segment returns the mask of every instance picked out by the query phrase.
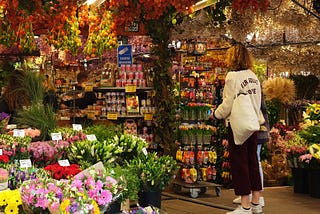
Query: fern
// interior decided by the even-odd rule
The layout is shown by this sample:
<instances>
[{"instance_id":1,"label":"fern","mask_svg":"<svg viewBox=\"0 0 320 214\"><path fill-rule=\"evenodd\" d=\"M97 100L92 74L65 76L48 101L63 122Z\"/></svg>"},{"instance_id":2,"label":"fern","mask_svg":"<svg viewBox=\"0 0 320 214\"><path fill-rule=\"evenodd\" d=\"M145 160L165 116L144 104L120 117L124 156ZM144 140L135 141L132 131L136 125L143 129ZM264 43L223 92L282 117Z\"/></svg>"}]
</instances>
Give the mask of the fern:
<instances>
[{"instance_id":1,"label":"fern","mask_svg":"<svg viewBox=\"0 0 320 214\"><path fill-rule=\"evenodd\" d=\"M51 106L43 105L41 101L41 103L37 103L33 102L30 106L17 112L17 116L13 120L19 125L23 127L25 126L28 127L39 129L41 132L40 139L44 140L48 139L50 131L57 127L57 121L56 116Z\"/></svg>"}]
</instances>

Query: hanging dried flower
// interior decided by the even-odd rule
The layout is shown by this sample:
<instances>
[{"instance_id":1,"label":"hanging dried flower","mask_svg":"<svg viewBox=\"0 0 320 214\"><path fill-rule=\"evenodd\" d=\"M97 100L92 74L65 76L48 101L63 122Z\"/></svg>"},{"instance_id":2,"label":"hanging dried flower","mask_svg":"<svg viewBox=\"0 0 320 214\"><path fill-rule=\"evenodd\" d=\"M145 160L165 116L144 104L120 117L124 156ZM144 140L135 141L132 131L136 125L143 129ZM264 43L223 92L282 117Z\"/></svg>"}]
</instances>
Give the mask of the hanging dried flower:
<instances>
[{"instance_id":1,"label":"hanging dried flower","mask_svg":"<svg viewBox=\"0 0 320 214\"><path fill-rule=\"evenodd\" d=\"M271 78L267 80L264 81L262 85L264 94L265 94L266 98L266 100L276 100L282 103L283 104L288 104L294 101L295 99L295 86L294 81L286 78L277 77L275 78Z\"/></svg>"}]
</instances>

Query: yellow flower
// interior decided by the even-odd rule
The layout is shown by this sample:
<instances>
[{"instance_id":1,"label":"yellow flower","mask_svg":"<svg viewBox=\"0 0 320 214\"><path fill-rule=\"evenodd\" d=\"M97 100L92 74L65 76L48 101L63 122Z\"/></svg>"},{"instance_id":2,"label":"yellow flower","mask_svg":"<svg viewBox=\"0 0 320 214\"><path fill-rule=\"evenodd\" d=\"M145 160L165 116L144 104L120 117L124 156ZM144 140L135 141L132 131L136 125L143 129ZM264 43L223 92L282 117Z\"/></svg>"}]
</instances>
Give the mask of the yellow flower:
<instances>
[{"instance_id":1,"label":"yellow flower","mask_svg":"<svg viewBox=\"0 0 320 214\"><path fill-rule=\"evenodd\" d=\"M9 204L13 204L17 205L17 206L22 204L22 201L20 192L17 188L16 190L13 190L7 193L7 198L8 196L7 203Z\"/></svg>"},{"instance_id":2,"label":"yellow flower","mask_svg":"<svg viewBox=\"0 0 320 214\"><path fill-rule=\"evenodd\" d=\"M64 212L66 212L67 207L70 205L70 200L68 199L64 199L60 205L60 209Z\"/></svg>"},{"instance_id":3,"label":"yellow flower","mask_svg":"<svg viewBox=\"0 0 320 214\"><path fill-rule=\"evenodd\" d=\"M15 204L8 204L5 209L5 211L4 209L5 214L17 214L19 213L19 209L17 205Z\"/></svg>"},{"instance_id":4,"label":"yellow flower","mask_svg":"<svg viewBox=\"0 0 320 214\"><path fill-rule=\"evenodd\" d=\"M314 114L319 114L320 112L320 108L319 107L314 110Z\"/></svg>"},{"instance_id":5,"label":"yellow flower","mask_svg":"<svg viewBox=\"0 0 320 214\"><path fill-rule=\"evenodd\" d=\"M320 159L320 144L313 144L309 147L310 155L311 153L313 157L317 159Z\"/></svg>"},{"instance_id":6,"label":"yellow flower","mask_svg":"<svg viewBox=\"0 0 320 214\"><path fill-rule=\"evenodd\" d=\"M100 214L100 210L98 204L97 205L96 200L95 202L93 199L92 204L94 208L94 214Z\"/></svg>"},{"instance_id":7,"label":"yellow flower","mask_svg":"<svg viewBox=\"0 0 320 214\"><path fill-rule=\"evenodd\" d=\"M10 190L3 190L5 191L1 191L0 194L0 206L4 206L7 205L7 199L8 199L7 195Z\"/></svg>"}]
</instances>

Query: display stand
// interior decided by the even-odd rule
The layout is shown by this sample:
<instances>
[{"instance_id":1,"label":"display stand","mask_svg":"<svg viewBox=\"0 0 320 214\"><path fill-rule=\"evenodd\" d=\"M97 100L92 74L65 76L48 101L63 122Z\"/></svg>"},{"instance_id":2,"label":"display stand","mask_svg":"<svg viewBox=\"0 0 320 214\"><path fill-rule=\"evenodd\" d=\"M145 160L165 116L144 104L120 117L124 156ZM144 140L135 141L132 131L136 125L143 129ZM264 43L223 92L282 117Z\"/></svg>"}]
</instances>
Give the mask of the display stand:
<instances>
[{"instance_id":1,"label":"display stand","mask_svg":"<svg viewBox=\"0 0 320 214\"><path fill-rule=\"evenodd\" d=\"M216 175L215 172L215 161L211 158L215 152L212 143L212 139L213 131L207 127L214 127L210 124L209 116L213 107L215 87L210 80L214 74L210 62L198 62L198 55L190 54L182 54L181 59L180 70L177 78L180 88L180 97L179 108L181 123L179 126L180 134L180 145L176 158L181 165L181 169L173 183L173 189L175 193L180 193L183 187L189 189L191 198L197 198L201 194L206 192L209 187L214 187L217 196L221 196L221 185L214 183Z\"/></svg>"}]
</instances>

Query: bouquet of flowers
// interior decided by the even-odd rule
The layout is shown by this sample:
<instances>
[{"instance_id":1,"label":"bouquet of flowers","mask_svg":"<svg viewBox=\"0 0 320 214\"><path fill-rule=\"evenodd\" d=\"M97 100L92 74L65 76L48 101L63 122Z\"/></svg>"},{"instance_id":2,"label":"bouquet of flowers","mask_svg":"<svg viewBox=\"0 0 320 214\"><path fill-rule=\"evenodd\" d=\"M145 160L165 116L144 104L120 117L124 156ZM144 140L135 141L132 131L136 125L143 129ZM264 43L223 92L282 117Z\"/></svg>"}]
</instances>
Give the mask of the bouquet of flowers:
<instances>
[{"instance_id":1,"label":"bouquet of flowers","mask_svg":"<svg viewBox=\"0 0 320 214\"><path fill-rule=\"evenodd\" d=\"M28 151L31 155L31 158L34 163L35 164L41 167L46 165L49 164L54 163L59 159L63 158L67 153L67 148L69 147L69 143L66 141L61 140L56 142L50 141L44 141L32 142L28 147Z\"/></svg>"},{"instance_id":2,"label":"bouquet of flowers","mask_svg":"<svg viewBox=\"0 0 320 214\"><path fill-rule=\"evenodd\" d=\"M37 178L30 180L26 181L21 185L20 190L22 201L23 208L26 213L49 213L49 207L52 207L54 209L59 207L60 203L65 196L67 190L68 184L68 180L64 180L58 181L53 179L41 178Z\"/></svg>"},{"instance_id":3,"label":"bouquet of flowers","mask_svg":"<svg viewBox=\"0 0 320 214\"><path fill-rule=\"evenodd\" d=\"M32 138L28 136L22 137L18 137L12 136L8 134L1 134L0 137L0 149L2 149L4 155L10 156L9 157L12 162L15 159L21 159L29 157L29 152L28 154L27 148L31 142Z\"/></svg>"},{"instance_id":4,"label":"bouquet of flowers","mask_svg":"<svg viewBox=\"0 0 320 214\"><path fill-rule=\"evenodd\" d=\"M313 104L308 104L306 108L306 111L304 113L304 119L309 119L311 121L319 121L320 119L320 103L315 103Z\"/></svg>"},{"instance_id":5,"label":"bouquet of flowers","mask_svg":"<svg viewBox=\"0 0 320 214\"><path fill-rule=\"evenodd\" d=\"M101 209L106 210L111 203L115 201L120 197L122 193L122 189L117 180L107 174L105 170L97 170L88 168L90 169L85 173L81 173L75 177L71 183L71 189L76 189L81 192L86 192L88 196L96 201L98 205Z\"/></svg>"},{"instance_id":6,"label":"bouquet of flowers","mask_svg":"<svg viewBox=\"0 0 320 214\"><path fill-rule=\"evenodd\" d=\"M72 164L69 166L62 166L57 163L53 164L51 164L44 167L44 170L48 171L52 178L59 180L62 179L68 179L81 172L81 170L78 164Z\"/></svg>"},{"instance_id":7,"label":"bouquet of flowers","mask_svg":"<svg viewBox=\"0 0 320 214\"><path fill-rule=\"evenodd\" d=\"M10 117L10 115L4 112L1 112L0 115L0 131L3 132L7 125L9 121Z\"/></svg>"},{"instance_id":8,"label":"bouquet of flowers","mask_svg":"<svg viewBox=\"0 0 320 214\"><path fill-rule=\"evenodd\" d=\"M21 196L19 190L5 190L0 192L0 211L1 211L7 214L7 213L14 214L18 214L22 204Z\"/></svg>"},{"instance_id":9,"label":"bouquet of flowers","mask_svg":"<svg viewBox=\"0 0 320 214\"><path fill-rule=\"evenodd\" d=\"M287 131L286 138L285 136L286 150L285 148L286 157L289 167L293 168L297 168L304 167L304 165L301 161L299 157L307 153L308 149L307 141L300 136L298 132L291 131Z\"/></svg>"},{"instance_id":10,"label":"bouquet of flowers","mask_svg":"<svg viewBox=\"0 0 320 214\"><path fill-rule=\"evenodd\" d=\"M14 190L19 188L23 182L29 180L34 179L38 177L48 177L47 173L42 169L34 168L35 167L25 168L21 168L14 165L13 164L10 168L9 166L9 182L8 184L10 189Z\"/></svg>"},{"instance_id":11,"label":"bouquet of flowers","mask_svg":"<svg viewBox=\"0 0 320 214\"><path fill-rule=\"evenodd\" d=\"M9 157L10 156L4 155L0 155L0 167L5 168L7 168L9 164L9 160L10 162Z\"/></svg>"}]
</instances>

